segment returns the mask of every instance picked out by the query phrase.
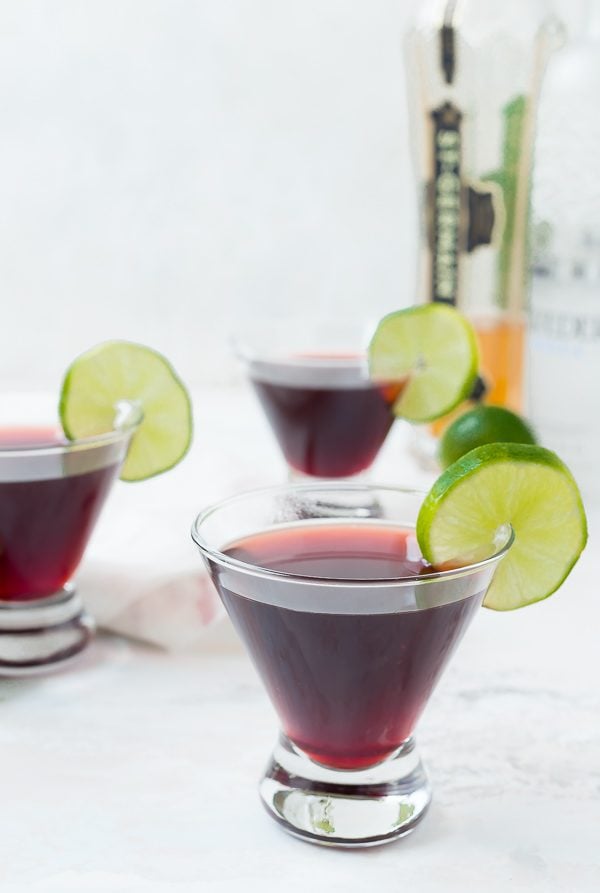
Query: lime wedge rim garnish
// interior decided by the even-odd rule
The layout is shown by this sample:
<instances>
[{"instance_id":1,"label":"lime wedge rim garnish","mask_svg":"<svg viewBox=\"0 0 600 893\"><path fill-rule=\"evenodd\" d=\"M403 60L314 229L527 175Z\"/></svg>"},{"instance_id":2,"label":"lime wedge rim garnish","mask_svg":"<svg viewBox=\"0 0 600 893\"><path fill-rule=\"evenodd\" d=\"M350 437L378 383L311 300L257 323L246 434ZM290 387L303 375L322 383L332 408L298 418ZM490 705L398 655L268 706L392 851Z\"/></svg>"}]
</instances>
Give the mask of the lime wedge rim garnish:
<instances>
[{"instance_id":1,"label":"lime wedge rim garnish","mask_svg":"<svg viewBox=\"0 0 600 893\"><path fill-rule=\"evenodd\" d=\"M509 443L494 443L478 447L463 456L440 475L423 502L417 521L417 538L424 557L433 565L468 565L495 551L494 544L509 524L514 532L514 543L497 568L484 600L484 606L500 611L512 610L546 599L561 586L579 559L588 539L587 521L581 495L573 475L557 455L541 446Z\"/></svg>"},{"instance_id":2,"label":"lime wedge rim garnish","mask_svg":"<svg viewBox=\"0 0 600 893\"><path fill-rule=\"evenodd\" d=\"M479 353L476 335L469 321L452 306L434 302L403 309L387 315L380 321L368 347L368 361L371 378L378 383L405 382L393 408L395 415L410 421L422 423L431 422L449 413L470 395L477 377L479 365Z\"/></svg>"},{"instance_id":3,"label":"lime wedge rim garnish","mask_svg":"<svg viewBox=\"0 0 600 893\"><path fill-rule=\"evenodd\" d=\"M63 378L59 403L59 416L65 435L69 440L76 441L105 436L131 429L132 433L128 451L120 473L120 479L131 482L145 480L168 471L181 461L189 450L193 433L193 417L191 400L188 391L171 364L162 354L150 347L131 341L114 340L103 342L79 355L70 365Z\"/></svg>"}]
</instances>

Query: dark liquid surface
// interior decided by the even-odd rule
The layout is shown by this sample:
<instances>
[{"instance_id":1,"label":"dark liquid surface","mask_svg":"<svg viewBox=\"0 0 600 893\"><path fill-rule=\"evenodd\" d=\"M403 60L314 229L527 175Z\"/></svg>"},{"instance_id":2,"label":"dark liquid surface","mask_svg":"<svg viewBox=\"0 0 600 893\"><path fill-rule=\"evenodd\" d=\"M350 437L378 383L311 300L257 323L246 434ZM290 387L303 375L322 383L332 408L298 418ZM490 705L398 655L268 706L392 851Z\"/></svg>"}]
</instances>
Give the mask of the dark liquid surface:
<instances>
[{"instance_id":1,"label":"dark liquid surface","mask_svg":"<svg viewBox=\"0 0 600 893\"><path fill-rule=\"evenodd\" d=\"M46 596L58 591L72 576L80 560L98 515L118 469L118 465L112 464L105 467L83 473L38 480L0 481L0 600L29 600ZM16 428L0 430L0 449L22 449L63 444L65 440L61 432L51 428Z\"/></svg>"},{"instance_id":2,"label":"dark liquid surface","mask_svg":"<svg viewBox=\"0 0 600 893\"><path fill-rule=\"evenodd\" d=\"M437 607L413 611L371 614L325 613L293 609L294 586L284 581L276 584L290 599L290 608L267 604L237 595L222 585L216 565L212 573L226 608L249 651L278 712L285 733L316 761L341 768L361 768L378 762L397 749L410 734L450 656L481 600L482 594ZM373 580L420 575L428 569L417 553L413 532L386 526L350 525L313 526L307 525L247 537L226 549L228 555L250 563L289 573L345 579ZM240 574L236 582L243 594L243 578Z\"/></svg>"},{"instance_id":3,"label":"dark liquid surface","mask_svg":"<svg viewBox=\"0 0 600 893\"><path fill-rule=\"evenodd\" d=\"M323 368L320 382L319 375L311 375L310 385L303 383L303 370L298 368L298 383L289 381L289 368L285 383L281 379L281 365L273 364L271 379L263 372L260 378L251 375L253 386L288 463L294 469L306 475L335 478L351 476L368 468L376 457L389 431L394 418L390 408L400 392L400 386L383 386L361 379L359 360L345 383L338 378L333 382L327 368Z\"/></svg>"}]
</instances>

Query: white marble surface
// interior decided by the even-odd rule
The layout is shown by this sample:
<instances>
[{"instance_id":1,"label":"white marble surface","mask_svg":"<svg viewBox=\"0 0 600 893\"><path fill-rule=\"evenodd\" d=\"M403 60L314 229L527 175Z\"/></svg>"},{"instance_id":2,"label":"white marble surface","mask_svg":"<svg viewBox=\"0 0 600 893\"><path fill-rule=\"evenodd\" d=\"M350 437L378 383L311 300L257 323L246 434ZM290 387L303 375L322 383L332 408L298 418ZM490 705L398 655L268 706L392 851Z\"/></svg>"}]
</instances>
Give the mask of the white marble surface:
<instances>
[{"instance_id":1,"label":"white marble surface","mask_svg":"<svg viewBox=\"0 0 600 893\"><path fill-rule=\"evenodd\" d=\"M275 737L275 716L227 621L212 628L194 650L173 655L110 636L101 636L85 658L70 671L36 680L0 682L0 890L4 893L129 893L208 891L340 891L375 889L459 893L596 893L600 887L600 672L597 535L600 519L594 514L589 549L561 592L545 603L508 615L480 612L420 723L417 737L435 789L432 810L413 835L391 846L359 852L325 850L289 838L262 812L255 785ZM225 392L201 397L196 449L180 470L141 489L120 487L101 522L139 498L140 512L154 499L170 500L180 508L182 537L196 508L216 495L219 474L222 493L235 489L244 473L250 484L279 478L282 466L248 394ZM375 474L381 481L407 483L417 476L405 454L406 434L399 426L386 446ZM247 432L247 437L230 437L235 430Z\"/></svg>"}]
</instances>

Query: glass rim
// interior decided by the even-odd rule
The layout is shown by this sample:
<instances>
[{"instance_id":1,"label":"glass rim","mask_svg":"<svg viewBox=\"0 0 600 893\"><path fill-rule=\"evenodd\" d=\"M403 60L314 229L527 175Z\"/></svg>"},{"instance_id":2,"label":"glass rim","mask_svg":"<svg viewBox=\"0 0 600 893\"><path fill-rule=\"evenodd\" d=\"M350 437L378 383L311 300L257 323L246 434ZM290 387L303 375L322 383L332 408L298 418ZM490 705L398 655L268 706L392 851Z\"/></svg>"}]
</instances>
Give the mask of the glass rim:
<instances>
[{"instance_id":1,"label":"glass rim","mask_svg":"<svg viewBox=\"0 0 600 893\"><path fill-rule=\"evenodd\" d=\"M102 447L129 437L134 433L139 423L113 429L108 432L83 438L79 438L63 443L5 447L0 448L0 458L26 458L30 459L37 456L42 457L61 455L67 453L93 449L97 447Z\"/></svg>"},{"instance_id":2,"label":"glass rim","mask_svg":"<svg viewBox=\"0 0 600 893\"><path fill-rule=\"evenodd\" d=\"M286 354L278 354L274 348L272 353L264 352L259 349L254 349L240 341L232 341L234 356L243 363L285 366L303 368L309 367L320 368L326 367L356 369L368 369L368 357L366 347L363 351L358 349L354 354L340 352L338 356L333 352L320 354L316 351L313 355L308 353Z\"/></svg>"},{"instance_id":3,"label":"glass rim","mask_svg":"<svg viewBox=\"0 0 600 893\"><path fill-rule=\"evenodd\" d=\"M473 574L500 561L513 545L515 536L512 526L507 524L507 539L497 551L483 559L446 570L437 570L422 575L371 579L361 578L353 579L293 573L266 568L226 555L221 549L211 546L200 532L201 526L218 511L252 497L305 493L313 493L320 490L324 492L353 492L360 493L383 492L425 497L425 491L414 488L386 485L353 483L329 481L320 481L313 484L285 484L251 489L211 504L199 513L192 524L191 537L203 555L225 568L267 579L335 587L358 588L378 588L423 585L455 579ZM360 523L366 519L319 518L311 520L332 521L354 520Z\"/></svg>"},{"instance_id":4,"label":"glass rim","mask_svg":"<svg viewBox=\"0 0 600 893\"><path fill-rule=\"evenodd\" d=\"M279 347L275 346L265 349L240 337L230 336L230 343L233 354L239 362L247 364L259 364L303 368L313 368L318 369L327 368L368 369L367 345L360 346L353 352L340 350L336 355L336 350L319 352L293 352L289 353Z\"/></svg>"},{"instance_id":5,"label":"glass rim","mask_svg":"<svg viewBox=\"0 0 600 893\"><path fill-rule=\"evenodd\" d=\"M300 313L291 317L269 317L250 320L231 331L228 338L231 350L238 360L248 363L259 361L272 362L275 358L278 363L294 365L324 365L328 362L332 366L364 364L367 358L367 348L381 318L373 314L352 316L341 319L333 313L319 313L307 316ZM301 354L295 349L299 347L308 352ZM318 344L324 348L320 356ZM316 348L314 357L309 353Z\"/></svg>"},{"instance_id":6,"label":"glass rim","mask_svg":"<svg viewBox=\"0 0 600 893\"><path fill-rule=\"evenodd\" d=\"M0 459L25 459L44 458L91 450L108 446L133 436L143 420L143 414L139 405L134 401L123 400L115 406L115 416L113 428L108 431L71 440L67 438L64 443L43 443L30 445L0 446ZM10 429L10 423L0 425L0 429ZM27 429L28 425L20 423L16 427ZM56 419L58 431L60 422Z\"/></svg>"}]
</instances>

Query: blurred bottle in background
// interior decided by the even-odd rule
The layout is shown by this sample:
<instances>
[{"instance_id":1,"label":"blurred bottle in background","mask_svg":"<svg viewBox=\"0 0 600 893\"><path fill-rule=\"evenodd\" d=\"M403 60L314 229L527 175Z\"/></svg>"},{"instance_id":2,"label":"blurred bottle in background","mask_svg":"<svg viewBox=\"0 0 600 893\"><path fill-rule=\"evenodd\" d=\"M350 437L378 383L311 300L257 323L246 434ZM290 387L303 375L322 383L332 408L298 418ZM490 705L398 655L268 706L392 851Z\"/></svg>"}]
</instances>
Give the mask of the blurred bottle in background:
<instances>
[{"instance_id":1,"label":"blurred bottle in background","mask_svg":"<svg viewBox=\"0 0 600 893\"><path fill-rule=\"evenodd\" d=\"M528 232L531 172L538 93L547 59L556 39L556 26L549 3L539 0L426 0L415 5L415 15L405 46L414 155L421 196L420 285L418 299L452 303L468 315L477 330L482 357L482 380L474 397L522 411L528 271Z\"/></svg>"},{"instance_id":2,"label":"blurred bottle in background","mask_svg":"<svg viewBox=\"0 0 600 893\"><path fill-rule=\"evenodd\" d=\"M600 114L600 0L586 0L581 26L572 28L568 44L551 60L540 99L539 128L533 186L533 263L529 365L530 414L542 443L558 452L574 472L586 499L600 505Z\"/></svg>"}]
</instances>

